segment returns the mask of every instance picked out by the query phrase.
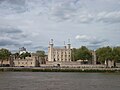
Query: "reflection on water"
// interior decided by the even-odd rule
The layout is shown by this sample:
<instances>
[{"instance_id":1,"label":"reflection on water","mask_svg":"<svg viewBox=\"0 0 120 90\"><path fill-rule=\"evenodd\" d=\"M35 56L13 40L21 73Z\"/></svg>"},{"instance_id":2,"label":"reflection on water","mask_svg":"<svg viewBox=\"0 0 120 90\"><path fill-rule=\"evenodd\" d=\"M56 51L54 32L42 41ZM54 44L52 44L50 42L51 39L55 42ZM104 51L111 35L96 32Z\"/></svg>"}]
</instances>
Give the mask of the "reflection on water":
<instances>
[{"instance_id":1,"label":"reflection on water","mask_svg":"<svg viewBox=\"0 0 120 90\"><path fill-rule=\"evenodd\" d=\"M52 72L0 72L0 90L120 90L120 74L115 74L95 73L72 73Z\"/></svg>"}]
</instances>

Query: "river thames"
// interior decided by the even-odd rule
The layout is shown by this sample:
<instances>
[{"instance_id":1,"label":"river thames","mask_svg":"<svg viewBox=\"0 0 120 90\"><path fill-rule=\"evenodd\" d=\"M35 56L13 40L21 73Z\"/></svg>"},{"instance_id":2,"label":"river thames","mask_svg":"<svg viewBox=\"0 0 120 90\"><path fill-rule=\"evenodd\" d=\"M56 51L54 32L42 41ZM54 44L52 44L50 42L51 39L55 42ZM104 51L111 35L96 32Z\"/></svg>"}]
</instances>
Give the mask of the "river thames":
<instances>
[{"instance_id":1,"label":"river thames","mask_svg":"<svg viewBox=\"0 0 120 90\"><path fill-rule=\"evenodd\" d=\"M72 73L64 72L66 73L60 72L0 72L0 90L120 90L120 73Z\"/></svg>"}]
</instances>

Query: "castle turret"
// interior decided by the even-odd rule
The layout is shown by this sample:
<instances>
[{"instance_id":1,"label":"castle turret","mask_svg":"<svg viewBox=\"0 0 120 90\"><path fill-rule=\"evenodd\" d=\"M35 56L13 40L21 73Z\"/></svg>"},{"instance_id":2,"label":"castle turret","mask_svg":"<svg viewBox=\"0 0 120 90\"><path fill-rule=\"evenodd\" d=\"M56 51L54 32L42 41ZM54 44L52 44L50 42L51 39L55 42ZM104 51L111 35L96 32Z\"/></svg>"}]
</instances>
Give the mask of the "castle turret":
<instances>
[{"instance_id":1,"label":"castle turret","mask_svg":"<svg viewBox=\"0 0 120 90\"><path fill-rule=\"evenodd\" d=\"M65 40L64 42L64 48L66 49L67 48L66 45Z\"/></svg>"},{"instance_id":2,"label":"castle turret","mask_svg":"<svg viewBox=\"0 0 120 90\"><path fill-rule=\"evenodd\" d=\"M67 50L68 48L67 57L67 61L71 61L71 48L70 39L68 39Z\"/></svg>"},{"instance_id":3,"label":"castle turret","mask_svg":"<svg viewBox=\"0 0 120 90\"><path fill-rule=\"evenodd\" d=\"M53 39L51 39L50 43L49 41L48 53L48 61L53 61L53 47L54 43L53 45Z\"/></svg>"},{"instance_id":4,"label":"castle turret","mask_svg":"<svg viewBox=\"0 0 120 90\"><path fill-rule=\"evenodd\" d=\"M96 53L93 49L92 54L93 57L92 64L96 65Z\"/></svg>"},{"instance_id":5,"label":"castle turret","mask_svg":"<svg viewBox=\"0 0 120 90\"><path fill-rule=\"evenodd\" d=\"M67 48L70 49L71 49L70 39L68 39L68 41Z\"/></svg>"}]
</instances>

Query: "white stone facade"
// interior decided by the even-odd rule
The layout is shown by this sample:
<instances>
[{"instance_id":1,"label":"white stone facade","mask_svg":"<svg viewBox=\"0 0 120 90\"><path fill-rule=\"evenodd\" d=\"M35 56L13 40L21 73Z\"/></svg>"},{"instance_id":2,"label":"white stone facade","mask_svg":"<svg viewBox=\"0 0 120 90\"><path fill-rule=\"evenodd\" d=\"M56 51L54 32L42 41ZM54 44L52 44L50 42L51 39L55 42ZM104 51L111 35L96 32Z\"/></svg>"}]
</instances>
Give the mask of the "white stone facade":
<instances>
[{"instance_id":1,"label":"white stone facade","mask_svg":"<svg viewBox=\"0 0 120 90\"><path fill-rule=\"evenodd\" d=\"M60 61L64 62L67 61L71 61L71 44L67 44L69 45L62 47L64 48L55 48L53 43L52 40L50 44L49 42L48 53L48 61L55 62Z\"/></svg>"},{"instance_id":2,"label":"white stone facade","mask_svg":"<svg viewBox=\"0 0 120 90\"><path fill-rule=\"evenodd\" d=\"M26 57L26 59L21 59L19 58L14 60L14 66L17 67L22 67L20 66L27 67L33 67L40 66L39 63L39 58L37 57L32 57L34 56L30 57Z\"/></svg>"}]
</instances>

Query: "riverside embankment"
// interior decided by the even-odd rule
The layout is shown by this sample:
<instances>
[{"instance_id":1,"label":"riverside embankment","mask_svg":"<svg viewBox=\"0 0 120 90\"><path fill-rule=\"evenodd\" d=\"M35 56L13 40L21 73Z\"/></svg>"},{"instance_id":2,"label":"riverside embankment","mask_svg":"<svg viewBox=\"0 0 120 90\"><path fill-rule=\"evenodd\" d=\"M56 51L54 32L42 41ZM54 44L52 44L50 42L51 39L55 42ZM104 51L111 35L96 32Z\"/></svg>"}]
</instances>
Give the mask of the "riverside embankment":
<instances>
[{"instance_id":1,"label":"riverside embankment","mask_svg":"<svg viewBox=\"0 0 120 90\"><path fill-rule=\"evenodd\" d=\"M54 67L0 67L0 72L119 72L120 74L120 68L68 68Z\"/></svg>"}]
</instances>

